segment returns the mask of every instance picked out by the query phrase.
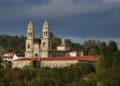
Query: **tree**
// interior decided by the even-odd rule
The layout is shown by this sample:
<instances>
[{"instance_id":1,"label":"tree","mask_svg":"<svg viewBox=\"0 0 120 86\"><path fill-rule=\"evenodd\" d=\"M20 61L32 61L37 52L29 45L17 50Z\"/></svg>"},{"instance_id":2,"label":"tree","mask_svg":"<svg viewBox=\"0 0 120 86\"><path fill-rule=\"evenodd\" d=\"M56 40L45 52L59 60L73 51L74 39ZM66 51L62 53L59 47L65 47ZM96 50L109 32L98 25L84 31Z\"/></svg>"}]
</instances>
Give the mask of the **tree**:
<instances>
[{"instance_id":1,"label":"tree","mask_svg":"<svg viewBox=\"0 0 120 86\"><path fill-rule=\"evenodd\" d=\"M110 41L108 45L108 47L106 55L107 63L107 67L110 67L108 68L112 67L113 59L114 55L118 50L118 49L117 45L115 41Z\"/></svg>"},{"instance_id":2,"label":"tree","mask_svg":"<svg viewBox=\"0 0 120 86\"><path fill-rule=\"evenodd\" d=\"M0 58L0 68L3 68L3 64L2 66L3 61L1 55Z\"/></svg>"},{"instance_id":3,"label":"tree","mask_svg":"<svg viewBox=\"0 0 120 86\"><path fill-rule=\"evenodd\" d=\"M87 40L89 41L85 41L85 43L83 45L83 51L86 52L84 53L88 55L90 50L93 49L96 51L94 52L98 52L98 43L94 40Z\"/></svg>"},{"instance_id":4,"label":"tree","mask_svg":"<svg viewBox=\"0 0 120 86\"><path fill-rule=\"evenodd\" d=\"M99 74L97 74L97 81L98 81L100 85L97 86L120 86L120 73L119 75L120 71L120 68L111 68L106 71Z\"/></svg>"},{"instance_id":5,"label":"tree","mask_svg":"<svg viewBox=\"0 0 120 86\"><path fill-rule=\"evenodd\" d=\"M74 50L81 51L81 47L80 43L72 43L71 49Z\"/></svg>"},{"instance_id":6,"label":"tree","mask_svg":"<svg viewBox=\"0 0 120 86\"><path fill-rule=\"evenodd\" d=\"M107 68L106 64L106 60L103 54L101 54L98 62L97 63L96 68L96 72L99 72L97 73L105 71Z\"/></svg>"},{"instance_id":7,"label":"tree","mask_svg":"<svg viewBox=\"0 0 120 86\"><path fill-rule=\"evenodd\" d=\"M108 45L108 53L111 54L116 53L114 52L118 51L118 49L117 45L115 41L110 41Z\"/></svg>"},{"instance_id":8,"label":"tree","mask_svg":"<svg viewBox=\"0 0 120 86\"><path fill-rule=\"evenodd\" d=\"M103 53L105 55L107 51L107 46L105 42L99 42L98 45L99 50L99 54Z\"/></svg>"},{"instance_id":9,"label":"tree","mask_svg":"<svg viewBox=\"0 0 120 86\"><path fill-rule=\"evenodd\" d=\"M88 53L88 55L97 55L97 53L95 49L90 49Z\"/></svg>"},{"instance_id":10,"label":"tree","mask_svg":"<svg viewBox=\"0 0 120 86\"><path fill-rule=\"evenodd\" d=\"M116 51L114 58L113 57L113 62L112 66L115 67L120 67L120 51L118 51L117 53Z\"/></svg>"}]
</instances>

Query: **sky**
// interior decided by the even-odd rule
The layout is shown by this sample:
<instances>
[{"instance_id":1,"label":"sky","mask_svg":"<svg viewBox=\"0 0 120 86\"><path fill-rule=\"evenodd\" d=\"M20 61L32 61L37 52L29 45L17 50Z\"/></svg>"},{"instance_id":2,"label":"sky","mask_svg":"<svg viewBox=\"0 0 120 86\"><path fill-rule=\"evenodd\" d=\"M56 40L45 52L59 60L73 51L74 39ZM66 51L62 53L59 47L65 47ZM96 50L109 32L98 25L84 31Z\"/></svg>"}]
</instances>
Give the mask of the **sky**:
<instances>
[{"instance_id":1,"label":"sky","mask_svg":"<svg viewBox=\"0 0 120 86\"><path fill-rule=\"evenodd\" d=\"M47 19L49 23L49 27L50 29L56 36L69 38L73 40L74 41L82 43L87 40L90 39L100 40L108 42L111 40L115 40L118 44L120 47L120 0L0 0L0 34L15 35L25 35L26 31L27 25L31 19L35 29L36 37L39 37L41 33L42 27L42 25L45 19Z\"/></svg>"}]
</instances>

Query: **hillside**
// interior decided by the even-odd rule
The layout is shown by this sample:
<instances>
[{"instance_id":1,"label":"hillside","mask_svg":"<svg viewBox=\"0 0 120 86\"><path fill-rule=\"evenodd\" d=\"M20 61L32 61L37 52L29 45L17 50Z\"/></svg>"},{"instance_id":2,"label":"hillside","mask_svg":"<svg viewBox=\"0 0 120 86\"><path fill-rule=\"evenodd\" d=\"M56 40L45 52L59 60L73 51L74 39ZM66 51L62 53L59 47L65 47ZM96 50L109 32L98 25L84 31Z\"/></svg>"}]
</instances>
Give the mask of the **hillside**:
<instances>
[{"instance_id":1,"label":"hillside","mask_svg":"<svg viewBox=\"0 0 120 86\"><path fill-rule=\"evenodd\" d=\"M109 41L111 42L108 45L104 42L92 40L87 40L83 43L85 44L75 43L73 42L69 39L65 39L65 41L67 45L68 46L69 46L71 50L75 50L80 52L83 51L85 55L100 55L101 52L106 53L108 53L105 51L109 50L109 45L110 44L112 43L114 48L117 50L118 50L118 48L116 42L112 41ZM9 51L14 52L19 55L23 55L22 56L24 55L25 47L25 39L27 39L23 36L14 36L4 35L0 35L0 55L4 53L4 52L8 52ZM61 38L57 37L52 34L50 34L52 45L52 49L56 49L56 48L61 42ZM40 39L37 38L33 40L36 42L40 42Z\"/></svg>"}]
</instances>

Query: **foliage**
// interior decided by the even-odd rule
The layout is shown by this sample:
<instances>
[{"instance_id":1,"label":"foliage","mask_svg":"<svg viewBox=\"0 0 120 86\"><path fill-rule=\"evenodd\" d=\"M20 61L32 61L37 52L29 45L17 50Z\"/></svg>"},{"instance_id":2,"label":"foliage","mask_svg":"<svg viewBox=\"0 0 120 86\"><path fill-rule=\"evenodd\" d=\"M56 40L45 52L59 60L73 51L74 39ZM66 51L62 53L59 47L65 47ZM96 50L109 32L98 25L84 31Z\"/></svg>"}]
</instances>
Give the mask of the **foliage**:
<instances>
[{"instance_id":1,"label":"foliage","mask_svg":"<svg viewBox=\"0 0 120 86\"><path fill-rule=\"evenodd\" d=\"M113 67L115 68L111 68L103 72L95 73L97 74L93 73L95 74L91 73L93 74L89 74L85 76L82 78L81 78L80 82L81 82L80 84L77 80L76 84L79 83L79 85L74 85L77 86L120 86L120 73L119 75L120 71L120 67Z\"/></svg>"},{"instance_id":2,"label":"foliage","mask_svg":"<svg viewBox=\"0 0 120 86\"><path fill-rule=\"evenodd\" d=\"M3 68L3 61L1 55L0 58L0 69Z\"/></svg>"},{"instance_id":3,"label":"foliage","mask_svg":"<svg viewBox=\"0 0 120 86\"><path fill-rule=\"evenodd\" d=\"M114 55L118 50L118 48L116 42L112 41L110 41L108 45L106 56L107 62L106 61L107 65L108 68L112 67L113 59Z\"/></svg>"},{"instance_id":4,"label":"foliage","mask_svg":"<svg viewBox=\"0 0 120 86\"><path fill-rule=\"evenodd\" d=\"M107 69L106 60L105 56L102 54L101 53L99 61L97 63L96 68L96 72L99 72L97 73L105 71Z\"/></svg>"},{"instance_id":5,"label":"foliage","mask_svg":"<svg viewBox=\"0 0 120 86\"><path fill-rule=\"evenodd\" d=\"M119 75L120 71L120 67L113 67L115 68L111 68L107 70L104 72L97 74L97 80L100 84L101 83L102 86L120 86L120 73Z\"/></svg>"},{"instance_id":6,"label":"foliage","mask_svg":"<svg viewBox=\"0 0 120 86\"><path fill-rule=\"evenodd\" d=\"M115 41L110 41L108 45L108 50L109 54L112 54L116 52L117 50L118 52L118 48L117 45Z\"/></svg>"},{"instance_id":7,"label":"foliage","mask_svg":"<svg viewBox=\"0 0 120 86\"><path fill-rule=\"evenodd\" d=\"M107 52L107 46L105 42L99 42L98 44L99 54L103 53L101 54L105 55Z\"/></svg>"},{"instance_id":8,"label":"foliage","mask_svg":"<svg viewBox=\"0 0 120 86\"><path fill-rule=\"evenodd\" d=\"M93 49L97 52L98 47L98 43L94 40L87 40L89 41L85 41L85 43L83 45L83 51L86 52L84 53L88 55L89 51L91 52L91 49Z\"/></svg>"},{"instance_id":9,"label":"foliage","mask_svg":"<svg viewBox=\"0 0 120 86\"><path fill-rule=\"evenodd\" d=\"M52 45L52 49L56 49L57 46L60 45L61 41L61 39L57 37L55 37L51 39Z\"/></svg>"},{"instance_id":10,"label":"foliage","mask_svg":"<svg viewBox=\"0 0 120 86\"><path fill-rule=\"evenodd\" d=\"M102 52L105 56L106 54L106 57L110 57L109 58L113 56L114 53L118 50L116 42L112 41L110 41L110 44L109 42L108 47L105 42L98 41L92 40L85 41L84 44L76 43L72 42L70 39L65 39L65 41L67 45L68 46L72 49L70 50L77 50L79 52L83 51L85 55L100 55ZM25 39L27 39L23 36L15 36L1 35L0 38L0 54L1 56L4 52L9 51L14 52L18 55L22 55L22 56L24 55L25 47ZM60 45L61 41L61 38L57 37L51 32L50 33L50 38L52 46L52 49L56 49L57 46ZM37 38L33 41L38 42L40 43L40 39ZM110 63L109 66L111 63L110 61ZM14 46L15 45L17 46Z\"/></svg>"},{"instance_id":11,"label":"foliage","mask_svg":"<svg viewBox=\"0 0 120 86\"><path fill-rule=\"evenodd\" d=\"M112 66L115 67L120 67L120 51L117 51L114 56L113 58L113 62Z\"/></svg>"},{"instance_id":12,"label":"foliage","mask_svg":"<svg viewBox=\"0 0 120 86\"><path fill-rule=\"evenodd\" d=\"M88 53L88 55L97 55L97 53L95 49L90 49Z\"/></svg>"},{"instance_id":13,"label":"foliage","mask_svg":"<svg viewBox=\"0 0 120 86\"><path fill-rule=\"evenodd\" d=\"M52 68L54 69L46 68L42 68L38 69L34 68L30 68L18 69L20 68L8 69L0 70L0 77L3 77L1 78L0 79L0 84L4 86L4 85L7 86L34 86L32 85L39 86L62 86L60 85L65 86L69 86L72 82L72 84L77 81L81 81L80 80L84 75L88 74L92 71L91 68L90 64L86 63L79 63L75 65L70 67L62 68Z\"/></svg>"},{"instance_id":14,"label":"foliage","mask_svg":"<svg viewBox=\"0 0 120 86\"><path fill-rule=\"evenodd\" d=\"M107 46L105 42L102 42L93 40L89 40L87 41L83 44L82 45L78 43L73 43L70 39L66 39L65 41L68 46L73 50L82 51L87 55L100 55L100 58L97 64L96 70L97 68L97 74L90 75L90 73L94 72L93 67L88 63L78 63L70 67L62 68L61 69L55 68L52 69L48 68L43 68L37 69L33 67L32 68L33 64L22 69L15 68L13 69L4 69L1 64L2 64L2 60L0 58L0 78L0 86L34 86L32 85L39 86L97 86L95 85L99 82L105 85L106 86L118 86L120 85L119 81L120 81L119 71L120 73L120 52L118 49L116 42L112 41L111 40ZM0 55L7 51L16 52L17 54L24 55L25 47L25 37L23 36L17 37L19 36L12 36L2 35L4 36L0 36ZM55 37L54 34L51 33L50 35L52 44L52 48L54 49L61 43L61 39L59 37ZM40 40L36 39L35 40L35 41L40 42Z\"/></svg>"},{"instance_id":15,"label":"foliage","mask_svg":"<svg viewBox=\"0 0 120 86\"><path fill-rule=\"evenodd\" d=\"M0 38L0 55L5 52L8 51L14 52L18 54L24 55L24 52L25 48L24 50L25 46L25 37L23 36L17 37L19 36L11 36L5 35L1 35Z\"/></svg>"}]
</instances>

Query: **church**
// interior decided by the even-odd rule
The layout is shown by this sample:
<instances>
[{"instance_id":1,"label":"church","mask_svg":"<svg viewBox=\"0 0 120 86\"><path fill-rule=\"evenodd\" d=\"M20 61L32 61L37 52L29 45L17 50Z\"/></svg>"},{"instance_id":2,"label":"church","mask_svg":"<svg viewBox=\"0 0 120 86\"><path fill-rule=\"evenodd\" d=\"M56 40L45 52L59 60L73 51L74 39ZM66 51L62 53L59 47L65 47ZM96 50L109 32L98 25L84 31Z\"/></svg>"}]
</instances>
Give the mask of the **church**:
<instances>
[{"instance_id":1,"label":"church","mask_svg":"<svg viewBox=\"0 0 120 86\"><path fill-rule=\"evenodd\" d=\"M44 58L49 57L49 51L51 48L50 40L49 33L49 28L48 23L45 19L45 22L44 22L42 30L41 43L35 43L34 40L34 28L32 22L30 21L27 28L27 32L26 37L27 35L26 44L26 48L24 49L26 49L25 53L25 57L29 57L30 58L35 57L39 57Z\"/></svg>"},{"instance_id":2,"label":"church","mask_svg":"<svg viewBox=\"0 0 120 86\"><path fill-rule=\"evenodd\" d=\"M35 43L34 38L34 28L32 22L30 21L28 25L27 30L26 36L27 36L26 42L25 53L25 57L30 57L28 58L37 57L46 58L51 57L62 56L60 57L71 56L74 54L74 56L77 56L77 52L75 51L70 52L70 48L66 45L65 40L63 37L61 40L61 45L58 45L56 49L57 50L52 50L52 43L50 37L49 30L49 26L47 20L45 20L43 24L41 36L40 41L41 39L41 43ZM80 53L83 54L83 52Z\"/></svg>"},{"instance_id":3,"label":"church","mask_svg":"<svg viewBox=\"0 0 120 86\"><path fill-rule=\"evenodd\" d=\"M34 63L34 66L37 67L42 67L57 68L68 67L77 63L78 62L87 62L93 64L95 66L97 61L99 60L99 56L85 56L83 52L71 51L71 49L66 45L64 37L62 40L61 38L61 44L57 46L55 50L52 50L52 43L50 38L49 25L46 19L43 24L42 28L41 39L40 37L41 42L35 42L34 39L35 39L34 35L35 35L34 31L35 29L31 21L29 23L27 27L26 35L25 46L25 57L19 57L15 55L11 56L11 58L5 57L5 60L7 60L11 62L12 63L11 66L13 68L23 68L24 66L28 66L32 63Z\"/></svg>"}]
</instances>

